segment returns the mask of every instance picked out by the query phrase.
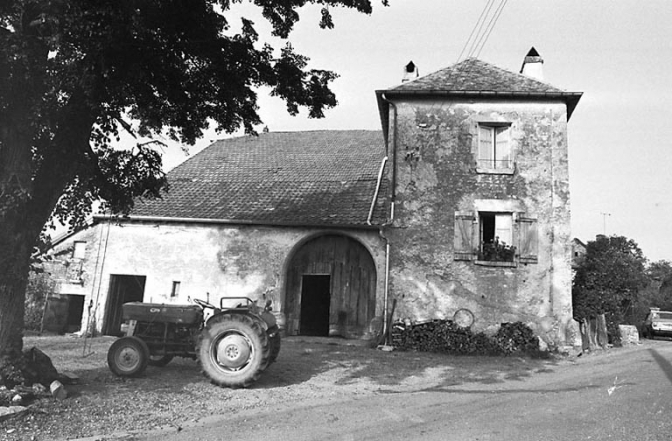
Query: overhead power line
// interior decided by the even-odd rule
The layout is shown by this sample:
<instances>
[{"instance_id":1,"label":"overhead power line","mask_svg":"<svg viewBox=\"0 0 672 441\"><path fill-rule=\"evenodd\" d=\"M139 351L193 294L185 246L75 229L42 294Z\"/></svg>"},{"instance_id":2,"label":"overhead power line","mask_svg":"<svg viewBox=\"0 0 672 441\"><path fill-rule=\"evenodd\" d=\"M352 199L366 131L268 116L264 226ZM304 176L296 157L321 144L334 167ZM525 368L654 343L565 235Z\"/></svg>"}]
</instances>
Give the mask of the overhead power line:
<instances>
[{"instance_id":1,"label":"overhead power line","mask_svg":"<svg viewBox=\"0 0 672 441\"><path fill-rule=\"evenodd\" d=\"M508 0L501 0L493 10L496 0L488 0L472 30L456 62L460 61L467 50L465 58L475 57L479 56L498 20Z\"/></svg>"}]
</instances>

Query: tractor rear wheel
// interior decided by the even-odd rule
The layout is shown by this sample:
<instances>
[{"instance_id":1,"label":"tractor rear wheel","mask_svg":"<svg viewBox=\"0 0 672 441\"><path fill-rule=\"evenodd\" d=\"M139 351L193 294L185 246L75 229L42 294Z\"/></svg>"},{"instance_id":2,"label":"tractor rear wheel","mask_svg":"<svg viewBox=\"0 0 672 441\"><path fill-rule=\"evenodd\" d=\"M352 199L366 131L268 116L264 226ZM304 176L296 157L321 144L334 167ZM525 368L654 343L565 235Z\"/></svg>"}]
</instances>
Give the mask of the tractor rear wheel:
<instances>
[{"instance_id":1,"label":"tractor rear wheel","mask_svg":"<svg viewBox=\"0 0 672 441\"><path fill-rule=\"evenodd\" d=\"M249 316L242 314L225 314L210 320L202 332L197 350L197 354L204 374L215 384L225 387L246 387L257 380L264 368L269 364L270 348L269 340L261 323Z\"/></svg>"},{"instance_id":2,"label":"tractor rear wheel","mask_svg":"<svg viewBox=\"0 0 672 441\"><path fill-rule=\"evenodd\" d=\"M118 376L136 376L142 374L145 370L147 366L149 358L149 349L144 341L134 336L126 336L115 341L110 347L107 355L108 365L111 371Z\"/></svg>"}]
</instances>

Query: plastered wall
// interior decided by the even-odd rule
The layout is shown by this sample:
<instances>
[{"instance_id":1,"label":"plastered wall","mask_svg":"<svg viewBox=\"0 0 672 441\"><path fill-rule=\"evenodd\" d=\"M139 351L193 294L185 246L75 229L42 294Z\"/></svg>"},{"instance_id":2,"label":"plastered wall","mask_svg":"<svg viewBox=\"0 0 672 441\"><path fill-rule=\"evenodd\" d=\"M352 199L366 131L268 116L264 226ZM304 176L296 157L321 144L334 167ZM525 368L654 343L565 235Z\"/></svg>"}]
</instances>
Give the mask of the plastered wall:
<instances>
[{"instance_id":1,"label":"plastered wall","mask_svg":"<svg viewBox=\"0 0 672 441\"><path fill-rule=\"evenodd\" d=\"M398 130L390 129L390 145L396 147L395 168L395 221L388 233L391 245L391 292L398 301L397 316L417 321L450 318L458 308L467 308L475 314L474 329L481 330L495 329L501 322L524 321L551 340L563 343L566 323L571 319L571 278L570 263L571 249L567 154L567 115L564 103L542 102L450 102L438 100L407 100L396 104ZM538 262L502 267L478 264L474 261L455 260L454 247L455 211L490 211L493 207L513 212L524 212L536 216L538 229ZM478 122L505 122L510 125L511 142L514 153L515 169L511 174L478 173L475 160L478 149Z\"/></svg>"},{"instance_id":2,"label":"plastered wall","mask_svg":"<svg viewBox=\"0 0 672 441\"><path fill-rule=\"evenodd\" d=\"M82 285L77 287L77 293L86 295L85 306L91 305L91 320L99 331L103 323L111 275L133 275L146 277L143 302L188 304L190 298L198 298L218 305L220 297L245 296L262 303L272 299L275 311L282 311L285 300L286 266L293 254L306 241L324 234L338 234L347 236L359 242L370 252L382 282L385 262L384 249L377 231L365 230L342 231L329 229L176 223L126 222L121 224L102 222L69 239L59 246L66 249L75 240L90 240L83 268ZM381 281L376 287L376 311L382 311L384 285ZM173 282L180 282L179 296L171 297ZM84 329L89 322L89 311L86 307L81 323Z\"/></svg>"}]
</instances>

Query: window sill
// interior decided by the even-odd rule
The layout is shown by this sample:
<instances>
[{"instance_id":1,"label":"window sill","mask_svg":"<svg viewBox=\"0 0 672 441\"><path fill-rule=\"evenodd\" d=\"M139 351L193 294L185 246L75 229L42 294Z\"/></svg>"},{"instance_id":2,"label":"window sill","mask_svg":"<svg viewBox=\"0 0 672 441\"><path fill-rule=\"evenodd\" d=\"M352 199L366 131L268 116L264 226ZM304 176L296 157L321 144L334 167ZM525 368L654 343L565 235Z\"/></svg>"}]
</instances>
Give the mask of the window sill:
<instances>
[{"instance_id":1,"label":"window sill","mask_svg":"<svg viewBox=\"0 0 672 441\"><path fill-rule=\"evenodd\" d=\"M476 260L474 264L482 266L501 267L515 267L517 266L516 262L491 261Z\"/></svg>"},{"instance_id":2,"label":"window sill","mask_svg":"<svg viewBox=\"0 0 672 441\"><path fill-rule=\"evenodd\" d=\"M513 175L515 171L516 170L512 168L494 169L486 169L477 167L476 172L480 174L490 174L509 175Z\"/></svg>"}]
</instances>

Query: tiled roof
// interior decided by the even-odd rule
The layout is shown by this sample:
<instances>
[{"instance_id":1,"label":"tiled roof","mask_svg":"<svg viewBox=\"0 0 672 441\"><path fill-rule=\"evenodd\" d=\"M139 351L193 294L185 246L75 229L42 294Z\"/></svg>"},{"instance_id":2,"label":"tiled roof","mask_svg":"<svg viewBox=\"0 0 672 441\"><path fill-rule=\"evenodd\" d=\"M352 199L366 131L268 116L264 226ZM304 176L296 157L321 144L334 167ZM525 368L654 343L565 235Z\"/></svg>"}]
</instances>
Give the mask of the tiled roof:
<instances>
[{"instance_id":1,"label":"tiled roof","mask_svg":"<svg viewBox=\"0 0 672 441\"><path fill-rule=\"evenodd\" d=\"M130 218L152 217L288 225L366 226L372 200L374 196L381 162L385 154L382 133L378 131L314 131L310 132L272 132L217 141L167 174L169 189L162 199L137 201ZM384 178L371 223L379 224L385 221L388 182Z\"/></svg>"},{"instance_id":2,"label":"tiled roof","mask_svg":"<svg viewBox=\"0 0 672 441\"><path fill-rule=\"evenodd\" d=\"M511 72L474 58L470 58L459 63L392 88L391 90L404 91L463 91L492 92L514 92L537 93L564 92L559 89L545 83L521 74Z\"/></svg>"},{"instance_id":3,"label":"tiled roof","mask_svg":"<svg viewBox=\"0 0 672 441\"><path fill-rule=\"evenodd\" d=\"M548 84L522 74L512 72L474 58L469 58L459 63L388 89L376 91L383 130L388 131L389 105L386 99L390 99L395 96L418 95L446 96L456 98L464 97L489 99L558 100L566 103L569 119L582 94L578 92L566 92Z\"/></svg>"}]
</instances>

